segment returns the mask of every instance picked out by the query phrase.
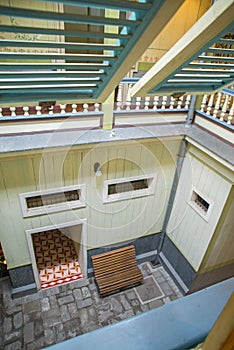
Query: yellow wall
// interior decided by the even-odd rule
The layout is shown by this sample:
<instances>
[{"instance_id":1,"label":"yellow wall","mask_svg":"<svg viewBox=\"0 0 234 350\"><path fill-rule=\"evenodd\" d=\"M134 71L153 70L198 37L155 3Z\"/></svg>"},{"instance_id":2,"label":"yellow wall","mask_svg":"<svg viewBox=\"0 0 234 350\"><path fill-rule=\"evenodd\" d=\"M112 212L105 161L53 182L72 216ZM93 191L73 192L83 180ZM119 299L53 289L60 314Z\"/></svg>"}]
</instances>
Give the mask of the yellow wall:
<instances>
[{"instance_id":1,"label":"yellow wall","mask_svg":"<svg viewBox=\"0 0 234 350\"><path fill-rule=\"evenodd\" d=\"M233 176L232 172L226 169L217 162L192 146L190 146L182 167L182 171L178 187L172 212L167 229L167 234L190 263L197 272L216 228L232 186ZM204 197L208 199L213 206L208 221L204 220L189 204L191 197L193 188L200 192Z\"/></svg>"},{"instance_id":2,"label":"yellow wall","mask_svg":"<svg viewBox=\"0 0 234 350\"><path fill-rule=\"evenodd\" d=\"M208 249L201 267L201 272L202 272L226 265L234 262L234 241L233 237L234 229L234 222L233 218L234 208L234 186L232 189L224 209L222 217L219 222L215 231L215 233Z\"/></svg>"},{"instance_id":3,"label":"yellow wall","mask_svg":"<svg viewBox=\"0 0 234 350\"><path fill-rule=\"evenodd\" d=\"M155 63L183 36L202 15L210 8L212 1L210 0L186 0L173 17L164 28L163 30L153 42L139 60L139 62ZM141 69L141 67L138 68Z\"/></svg>"},{"instance_id":4,"label":"yellow wall","mask_svg":"<svg viewBox=\"0 0 234 350\"><path fill-rule=\"evenodd\" d=\"M180 140L175 138L147 142L135 141L97 144L90 148L74 147L54 150L50 149L42 153L34 154L15 155L10 157L1 158L0 165L0 182L1 204L0 218L1 222L0 237L9 268L31 263L25 234L25 230L64 223L81 219L87 218L87 238L88 248L96 247L133 239L151 233L157 232L161 230L172 182ZM86 207L73 210L32 217L23 218L18 194L42 189L79 184L86 184ZM103 203L102 197L103 193L103 184L104 180L153 173L157 173L157 180L155 194L147 197L143 197L111 203ZM100 162L103 175L99 177L95 176L93 166L95 162Z\"/></svg>"}]
</instances>

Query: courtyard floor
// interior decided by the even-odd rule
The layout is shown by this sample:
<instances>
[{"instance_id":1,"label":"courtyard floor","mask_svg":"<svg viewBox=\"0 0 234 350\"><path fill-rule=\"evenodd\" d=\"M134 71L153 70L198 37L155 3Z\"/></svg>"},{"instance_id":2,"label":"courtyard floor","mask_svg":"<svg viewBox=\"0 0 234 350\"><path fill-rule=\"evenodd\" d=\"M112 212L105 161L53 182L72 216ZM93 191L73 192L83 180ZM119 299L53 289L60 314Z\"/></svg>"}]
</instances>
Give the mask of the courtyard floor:
<instances>
[{"instance_id":1,"label":"courtyard floor","mask_svg":"<svg viewBox=\"0 0 234 350\"><path fill-rule=\"evenodd\" d=\"M93 278L78 280L74 282L39 291L34 294L14 299L12 299L9 279L7 278L0 281L0 295L1 301L0 324L0 349L7 350L19 350L17 349L33 350L42 349L48 346L96 329L111 324L115 323L138 314L163 305L182 296L182 294L165 269L161 265L154 266L149 262L139 265L144 277L142 285L113 294L104 298L100 298Z\"/></svg>"}]
</instances>

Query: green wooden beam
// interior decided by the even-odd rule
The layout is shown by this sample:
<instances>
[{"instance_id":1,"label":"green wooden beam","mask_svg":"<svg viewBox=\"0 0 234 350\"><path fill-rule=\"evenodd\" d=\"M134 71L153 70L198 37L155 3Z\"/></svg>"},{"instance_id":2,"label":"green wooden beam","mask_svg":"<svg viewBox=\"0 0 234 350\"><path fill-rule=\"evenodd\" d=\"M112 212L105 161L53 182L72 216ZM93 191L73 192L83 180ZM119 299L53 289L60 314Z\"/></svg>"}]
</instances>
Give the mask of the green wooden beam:
<instances>
[{"instance_id":1,"label":"green wooden beam","mask_svg":"<svg viewBox=\"0 0 234 350\"><path fill-rule=\"evenodd\" d=\"M224 55L234 54L234 49L224 48L215 48L209 47L208 52L209 53L211 52Z\"/></svg>"},{"instance_id":2,"label":"green wooden beam","mask_svg":"<svg viewBox=\"0 0 234 350\"><path fill-rule=\"evenodd\" d=\"M234 57L217 56L212 56L200 55L199 54L198 59L205 61L204 60L209 62L209 61L213 62L211 61L219 61L217 62L222 61L232 62L234 61Z\"/></svg>"},{"instance_id":3,"label":"green wooden beam","mask_svg":"<svg viewBox=\"0 0 234 350\"><path fill-rule=\"evenodd\" d=\"M97 88L96 87L92 87L92 89L87 87L70 87L65 85L67 84L62 84L59 86L51 87L38 85L38 87L27 87L29 88L24 87L12 88L13 89L7 88L0 88L0 93L14 94L16 93L20 95L30 94L41 93L48 93L54 94L54 99L56 99L56 94L60 92L60 93L64 92L64 89L66 89L66 94L72 93L87 94L89 93L91 96L93 93L93 89Z\"/></svg>"},{"instance_id":4,"label":"green wooden beam","mask_svg":"<svg viewBox=\"0 0 234 350\"><path fill-rule=\"evenodd\" d=\"M107 61L111 60L112 61L117 59L117 57L115 56L110 55L92 54L67 54L45 53L25 53L5 52L1 52L0 55L0 60L5 59L18 60L16 61L26 60L30 60L34 61L41 60L57 60L78 61L93 62Z\"/></svg>"},{"instance_id":5,"label":"green wooden beam","mask_svg":"<svg viewBox=\"0 0 234 350\"><path fill-rule=\"evenodd\" d=\"M88 38L92 38L105 39L103 38L115 39L126 40L131 38L133 34L129 33L127 34L119 33L121 34L115 33L106 33L102 32L86 31L88 32L82 31L72 31L56 29L44 28L36 27L32 27L14 26L0 25L0 32L24 33L36 34L49 35L54 35L72 37Z\"/></svg>"},{"instance_id":6,"label":"green wooden beam","mask_svg":"<svg viewBox=\"0 0 234 350\"><path fill-rule=\"evenodd\" d=\"M70 100L74 100L75 102L82 99L83 100L91 99L92 97L92 92L83 93L79 92L72 92L68 94L65 92L59 92L57 91L56 95L53 93L47 93L45 94L41 92L34 94L36 93L30 94L9 94L5 93L1 94L0 92L0 102L6 104L4 103L10 102L8 103L21 102L33 102L37 103L39 101L46 101L63 100L65 101Z\"/></svg>"},{"instance_id":7,"label":"green wooden beam","mask_svg":"<svg viewBox=\"0 0 234 350\"><path fill-rule=\"evenodd\" d=\"M98 71L70 71L72 72L66 71L50 71L46 70L48 71L35 72L29 71L31 72L24 71L26 72L20 72L22 71L16 72L1 72L1 78L6 79L16 79L25 78L23 79L31 78L33 79L45 77L46 78L50 77L53 78L64 78L62 77L69 78L81 78L79 79L86 78L96 78L100 76L100 80L103 75L105 78L106 74L104 72Z\"/></svg>"},{"instance_id":8,"label":"green wooden beam","mask_svg":"<svg viewBox=\"0 0 234 350\"><path fill-rule=\"evenodd\" d=\"M99 16L85 16L74 14L56 13L58 12L42 11L32 10L17 8L10 7L0 6L0 12L1 16L5 16L25 18L34 19L60 21L68 23L73 23L99 25L97 26L111 25L119 27L134 27L140 24L142 22L139 20L125 20Z\"/></svg>"},{"instance_id":9,"label":"green wooden beam","mask_svg":"<svg viewBox=\"0 0 234 350\"><path fill-rule=\"evenodd\" d=\"M107 8L110 9L115 9L121 11L149 11L152 6L152 2L150 1L144 2L146 3L140 2L131 2L124 0L91 0L87 1L75 0L56 0L57 3L60 3L75 6L93 7L105 9ZM54 2L54 0L45 0L48 2ZM38 0L41 1L45 1L43 0Z\"/></svg>"},{"instance_id":10,"label":"green wooden beam","mask_svg":"<svg viewBox=\"0 0 234 350\"><path fill-rule=\"evenodd\" d=\"M82 43L62 42L40 41L35 41L15 40L0 40L0 47L29 47L36 48L34 47L44 48L63 48L71 50L85 50L89 51L93 50L98 51L109 50L120 51L124 49L124 47L122 46L114 45L110 45L98 43L97 44L93 43Z\"/></svg>"},{"instance_id":11,"label":"green wooden beam","mask_svg":"<svg viewBox=\"0 0 234 350\"><path fill-rule=\"evenodd\" d=\"M11 63L9 62L5 63L1 63L0 61L0 71L25 70L31 70L62 69L71 69L85 71L93 70L95 71L99 68L104 68L102 69L108 70L108 68L110 68L109 64L103 63Z\"/></svg>"}]
</instances>

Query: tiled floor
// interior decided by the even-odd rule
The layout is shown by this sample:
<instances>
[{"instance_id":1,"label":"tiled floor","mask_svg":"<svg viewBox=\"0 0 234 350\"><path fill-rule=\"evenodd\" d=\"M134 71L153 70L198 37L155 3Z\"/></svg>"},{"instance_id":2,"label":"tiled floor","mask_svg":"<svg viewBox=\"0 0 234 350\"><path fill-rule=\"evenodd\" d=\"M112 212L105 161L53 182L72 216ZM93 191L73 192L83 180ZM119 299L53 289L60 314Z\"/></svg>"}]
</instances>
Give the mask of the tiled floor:
<instances>
[{"instance_id":1,"label":"tiled floor","mask_svg":"<svg viewBox=\"0 0 234 350\"><path fill-rule=\"evenodd\" d=\"M39 291L37 293L16 299L12 299L11 294L11 290L9 278L6 278L0 282L0 303L1 307L0 318L0 349L7 350L37 350L45 348L48 346L96 329L108 325L118 322L122 320L152 309L160 307L182 296L182 294L171 278L162 266L152 266L150 262L139 265L144 277L142 285L129 289L120 292L106 297L100 298L96 285L93 278L86 279L84 278L73 282Z\"/></svg>"},{"instance_id":2,"label":"tiled floor","mask_svg":"<svg viewBox=\"0 0 234 350\"><path fill-rule=\"evenodd\" d=\"M41 284L41 288L43 289L70 282L82 278L81 268L78 262L77 255L72 240L68 238L68 236L63 234L58 230L51 230L49 231L33 234L33 242L36 260L40 278Z\"/></svg>"}]
</instances>

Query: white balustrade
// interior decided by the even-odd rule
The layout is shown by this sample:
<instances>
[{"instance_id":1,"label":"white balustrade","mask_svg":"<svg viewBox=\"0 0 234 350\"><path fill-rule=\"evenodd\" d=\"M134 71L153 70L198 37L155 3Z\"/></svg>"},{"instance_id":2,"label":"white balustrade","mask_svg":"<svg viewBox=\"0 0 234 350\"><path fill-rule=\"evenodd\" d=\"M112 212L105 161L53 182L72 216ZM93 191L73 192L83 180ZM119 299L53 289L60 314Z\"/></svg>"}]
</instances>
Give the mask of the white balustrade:
<instances>
[{"instance_id":1,"label":"white balustrade","mask_svg":"<svg viewBox=\"0 0 234 350\"><path fill-rule=\"evenodd\" d=\"M162 101L162 107L160 108L165 109L166 108L167 100L167 96L163 96Z\"/></svg>"},{"instance_id":2,"label":"white balustrade","mask_svg":"<svg viewBox=\"0 0 234 350\"><path fill-rule=\"evenodd\" d=\"M84 103L83 106L83 112L86 113L88 112L88 107L90 106L86 103Z\"/></svg>"},{"instance_id":3,"label":"white balustrade","mask_svg":"<svg viewBox=\"0 0 234 350\"><path fill-rule=\"evenodd\" d=\"M140 110L141 101L141 97L136 97L136 106L135 110Z\"/></svg>"},{"instance_id":4,"label":"white balustrade","mask_svg":"<svg viewBox=\"0 0 234 350\"><path fill-rule=\"evenodd\" d=\"M228 117L227 124L230 124L228 125L232 124L233 117L234 113L234 98L233 100L232 107L231 107Z\"/></svg>"},{"instance_id":5,"label":"white balustrade","mask_svg":"<svg viewBox=\"0 0 234 350\"><path fill-rule=\"evenodd\" d=\"M121 82L118 87L117 100L117 111L121 110L122 108L122 93L123 85Z\"/></svg>"},{"instance_id":6,"label":"white balustrade","mask_svg":"<svg viewBox=\"0 0 234 350\"><path fill-rule=\"evenodd\" d=\"M218 115L221 99L221 95L222 95L220 91L217 96L214 109L213 114L213 118L217 118L217 113Z\"/></svg>"},{"instance_id":7,"label":"white balustrade","mask_svg":"<svg viewBox=\"0 0 234 350\"><path fill-rule=\"evenodd\" d=\"M146 96L145 98L137 97L135 99L131 98L131 92L132 84L129 85L120 83L118 88L116 110L119 111L123 109L123 106L126 106L126 112L132 110L138 111L142 108L144 111L153 112L161 109L164 110L168 108L168 112L181 109L184 104L185 110L189 108L192 95L182 96L178 98L171 96L157 96L152 97L152 110L150 107L151 96ZM234 97L229 94L222 92L218 92L209 95L205 94L202 99L200 111L215 119L217 118L228 125L232 125L234 116ZM88 113L90 109L95 113L99 113L101 109L101 104L95 102L92 106L87 103L83 103L83 111L78 113ZM12 106L7 109L0 108L0 116L9 115L12 117L16 117L16 107ZM24 117L30 116L30 110L29 106L22 107ZM72 115L77 113L78 104L74 103L70 105ZM35 106L35 111L34 115L41 116L42 114L42 106ZM66 108L69 106L65 104L60 104L60 115L66 114ZM51 106L49 109L49 115L54 115L57 106Z\"/></svg>"},{"instance_id":8,"label":"white balustrade","mask_svg":"<svg viewBox=\"0 0 234 350\"><path fill-rule=\"evenodd\" d=\"M36 111L36 115L41 115L42 114L41 111L42 107L41 106L37 106L35 107Z\"/></svg>"},{"instance_id":9,"label":"white balustrade","mask_svg":"<svg viewBox=\"0 0 234 350\"><path fill-rule=\"evenodd\" d=\"M177 109L181 109L182 108L183 100L183 96L179 97L177 104Z\"/></svg>"},{"instance_id":10,"label":"white balustrade","mask_svg":"<svg viewBox=\"0 0 234 350\"><path fill-rule=\"evenodd\" d=\"M54 111L53 113L54 106L53 105L47 109L49 109L49 115L53 115Z\"/></svg>"},{"instance_id":11,"label":"white balustrade","mask_svg":"<svg viewBox=\"0 0 234 350\"><path fill-rule=\"evenodd\" d=\"M170 98L170 102L169 109L174 109L175 101L175 99L172 95Z\"/></svg>"},{"instance_id":12,"label":"white balustrade","mask_svg":"<svg viewBox=\"0 0 234 350\"><path fill-rule=\"evenodd\" d=\"M16 115L16 107L10 107L11 115L11 117L15 117Z\"/></svg>"},{"instance_id":13,"label":"white balustrade","mask_svg":"<svg viewBox=\"0 0 234 350\"><path fill-rule=\"evenodd\" d=\"M24 108L23 106L24 116L29 116L29 108L30 107L26 106Z\"/></svg>"},{"instance_id":14,"label":"white balustrade","mask_svg":"<svg viewBox=\"0 0 234 350\"><path fill-rule=\"evenodd\" d=\"M126 110L130 110L131 108L131 92L132 84L129 84L127 92L126 103Z\"/></svg>"},{"instance_id":15,"label":"white balustrade","mask_svg":"<svg viewBox=\"0 0 234 350\"><path fill-rule=\"evenodd\" d=\"M150 109L149 108L150 101L150 97L148 96L145 97L144 108L146 110Z\"/></svg>"},{"instance_id":16,"label":"white balustrade","mask_svg":"<svg viewBox=\"0 0 234 350\"><path fill-rule=\"evenodd\" d=\"M60 114L65 114L66 112L66 104L60 104Z\"/></svg>"},{"instance_id":17,"label":"white balustrade","mask_svg":"<svg viewBox=\"0 0 234 350\"><path fill-rule=\"evenodd\" d=\"M220 121L224 121L224 117L225 117L228 106L229 101L230 97L229 95L226 95L223 106L222 107L222 108L220 116Z\"/></svg>"},{"instance_id":18,"label":"white balustrade","mask_svg":"<svg viewBox=\"0 0 234 350\"><path fill-rule=\"evenodd\" d=\"M100 110L100 104L99 103L95 103L94 106L94 112L99 112Z\"/></svg>"},{"instance_id":19,"label":"white balustrade","mask_svg":"<svg viewBox=\"0 0 234 350\"><path fill-rule=\"evenodd\" d=\"M201 104L200 111L203 112L205 111L206 101L207 103L207 96L208 96L206 93L203 97Z\"/></svg>"},{"instance_id":20,"label":"white balustrade","mask_svg":"<svg viewBox=\"0 0 234 350\"><path fill-rule=\"evenodd\" d=\"M191 101L191 95L187 95L186 97L185 104L185 108L188 109Z\"/></svg>"},{"instance_id":21,"label":"white balustrade","mask_svg":"<svg viewBox=\"0 0 234 350\"><path fill-rule=\"evenodd\" d=\"M153 110L156 110L159 102L159 96L154 96L153 103Z\"/></svg>"},{"instance_id":22,"label":"white balustrade","mask_svg":"<svg viewBox=\"0 0 234 350\"><path fill-rule=\"evenodd\" d=\"M213 106L214 94L210 95L210 96L206 112L207 115L210 115L211 114L211 110Z\"/></svg>"},{"instance_id":23,"label":"white balustrade","mask_svg":"<svg viewBox=\"0 0 234 350\"><path fill-rule=\"evenodd\" d=\"M72 104L72 113L76 113L77 112L76 107L77 109L77 104Z\"/></svg>"}]
</instances>

